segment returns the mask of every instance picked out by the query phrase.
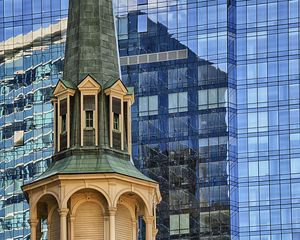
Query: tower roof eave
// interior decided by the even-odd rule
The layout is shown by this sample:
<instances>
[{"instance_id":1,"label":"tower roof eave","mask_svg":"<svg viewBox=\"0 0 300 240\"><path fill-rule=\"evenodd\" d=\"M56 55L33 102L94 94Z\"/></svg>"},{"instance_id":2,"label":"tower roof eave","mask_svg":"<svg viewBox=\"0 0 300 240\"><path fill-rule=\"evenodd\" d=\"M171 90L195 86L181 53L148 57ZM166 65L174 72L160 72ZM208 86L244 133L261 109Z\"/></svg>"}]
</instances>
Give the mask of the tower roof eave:
<instances>
[{"instance_id":1,"label":"tower roof eave","mask_svg":"<svg viewBox=\"0 0 300 240\"><path fill-rule=\"evenodd\" d=\"M131 177L144 181L155 183L157 182L149 178L143 174L133 165L129 159L127 160L124 159L120 160L120 158L112 154L92 154L88 155L72 155L66 158L62 161L57 161L53 162L49 168L35 180L25 185L29 185L51 177L56 175L75 174L101 174L114 173Z\"/></svg>"}]
</instances>

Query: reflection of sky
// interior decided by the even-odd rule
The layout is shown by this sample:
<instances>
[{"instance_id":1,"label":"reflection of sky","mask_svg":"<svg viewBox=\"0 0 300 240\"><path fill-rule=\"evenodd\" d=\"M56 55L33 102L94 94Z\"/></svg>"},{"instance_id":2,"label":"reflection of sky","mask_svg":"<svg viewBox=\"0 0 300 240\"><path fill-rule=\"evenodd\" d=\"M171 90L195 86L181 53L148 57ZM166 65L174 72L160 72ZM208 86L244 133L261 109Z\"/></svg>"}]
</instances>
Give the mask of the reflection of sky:
<instances>
[{"instance_id":1,"label":"reflection of sky","mask_svg":"<svg viewBox=\"0 0 300 240\"><path fill-rule=\"evenodd\" d=\"M52 43L58 43L62 41L65 42L65 37L67 25L67 19L66 18L62 19L59 19L52 24L48 23L43 25L44 26L39 25L32 27L32 24L30 29L27 29L29 32L25 34L19 34L19 31L15 31L15 36L9 38L4 41L0 42L0 64L4 62L10 61L14 60L15 61L23 55L32 55L32 50L36 50L34 46L32 49L32 45L38 45L37 49L41 49L40 45L41 41L49 42L50 38ZM12 33L11 33L6 36L12 36ZM20 29L22 30L22 26ZM34 30L31 29L34 28Z\"/></svg>"},{"instance_id":2,"label":"reflection of sky","mask_svg":"<svg viewBox=\"0 0 300 240\"><path fill-rule=\"evenodd\" d=\"M8 40L11 38L16 37L21 35L25 35L25 36L31 32L37 31L38 30L48 28L52 26L50 25L57 25L61 21L60 17L52 17L52 19L45 23L41 26L41 24L38 24L18 26L4 28L3 31L0 29L0 43Z\"/></svg>"},{"instance_id":3,"label":"reflection of sky","mask_svg":"<svg viewBox=\"0 0 300 240\"><path fill-rule=\"evenodd\" d=\"M47 0L5 0L0 2L0 20L4 18L4 29L3 33L0 27L0 42L8 39L12 37L15 37L21 34L26 34L30 32L38 29L42 25L38 24L32 24L33 18L43 18L44 20L48 20L48 23L43 22L43 27L47 27L51 24L55 24L59 22L62 14L63 15L67 14L68 4L68 0L55 1ZM14 27L11 27L11 22L14 21ZM17 21L20 21L20 25L19 27Z\"/></svg>"}]
</instances>

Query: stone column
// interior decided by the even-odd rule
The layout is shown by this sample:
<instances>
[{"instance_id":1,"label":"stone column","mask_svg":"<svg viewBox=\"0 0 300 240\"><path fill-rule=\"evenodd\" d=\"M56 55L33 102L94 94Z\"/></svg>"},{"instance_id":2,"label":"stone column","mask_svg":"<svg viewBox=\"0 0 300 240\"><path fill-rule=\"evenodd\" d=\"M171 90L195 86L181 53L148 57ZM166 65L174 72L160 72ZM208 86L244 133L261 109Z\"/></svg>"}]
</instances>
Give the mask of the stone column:
<instances>
[{"instance_id":1,"label":"stone column","mask_svg":"<svg viewBox=\"0 0 300 240\"><path fill-rule=\"evenodd\" d=\"M47 225L47 239L50 240L51 238L51 233L50 235L51 229L51 223L48 222Z\"/></svg>"},{"instance_id":2,"label":"stone column","mask_svg":"<svg viewBox=\"0 0 300 240\"><path fill-rule=\"evenodd\" d=\"M31 240L37 240L37 224L40 222L36 219L31 219L29 220L30 228L31 232L30 237Z\"/></svg>"},{"instance_id":3,"label":"stone column","mask_svg":"<svg viewBox=\"0 0 300 240\"><path fill-rule=\"evenodd\" d=\"M144 216L144 220L146 224L146 240L153 240L153 227L154 217L152 216Z\"/></svg>"},{"instance_id":4,"label":"stone column","mask_svg":"<svg viewBox=\"0 0 300 240\"><path fill-rule=\"evenodd\" d=\"M75 220L75 216L72 215L72 217L71 215L69 219L70 223L70 235L69 239L72 240L74 239L74 228Z\"/></svg>"},{"instance_id":5,"label":"stone column","mask_svg":"<svg viewBox=\"0 0 300 240\"><path fill-rule=\"evenodd\" d=\"M137 220L132 220L132 225L133 233L132 231L133 235L132 238L133 240L137 240L137 229L138 223L137 225Z\"/></svg>"},{"instance_id":6,"label":"stone column","mask_svg":"<svg viewBox=\"0 0 300 240\"><path fill-rule=\"evenodd\" d=\"M110 237L110 219L109 214L105 213L104 218L104 238L105 240L109 240L110 239L109 235Z\"/></svg>"},{"instance_id":7,"label":"stone column","mask_svg":"<svg viewBox=\"0 0 300 240\"><path fill-rule=\"evenodd\" d=\"M67 215L69 210L66 208L62 208L57 211L59 211L60 219L60 240L67 240Z\"/></svg>"},{"instance_id":8,"label":"stone column","mask_svg":"<svg viewBox=\"0 0 300 240\"><path fill-rule=\"evenodd\" d=\"M115 219L117 208L111 207L113 208L109 208L109 226L110 230L109 233L110 235L109 240L115 240Z\"/></svg>"}]
</instances>

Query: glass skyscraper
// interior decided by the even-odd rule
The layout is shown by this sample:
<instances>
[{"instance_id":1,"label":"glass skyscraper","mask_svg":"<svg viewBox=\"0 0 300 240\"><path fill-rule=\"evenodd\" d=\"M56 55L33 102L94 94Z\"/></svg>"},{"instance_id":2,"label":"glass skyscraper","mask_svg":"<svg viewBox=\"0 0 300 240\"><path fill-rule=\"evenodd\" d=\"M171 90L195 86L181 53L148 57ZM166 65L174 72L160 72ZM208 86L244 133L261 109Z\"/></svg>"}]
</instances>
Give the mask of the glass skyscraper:
<instances>
[{"instance_id":1,"label":"glass skyscraper","mask_svg":"<svg viewBox=\"0 0 300 240\"><path fill-rule=\"evenodd\" d=\"M237 73L236 77L237 95L237 112L238 166L239 212L239 235L241 240L252 239L271 240L283 240L300 239L300 185L299 181L300 167L299 155L300 151L299 94L299 1L236 1L236 61Z\"/></svg>"},{"instance_id":2,"label":"glass skyscraper","mask_svg":"<svg viewBox=\"0 0 300 240\"><path fill-rule=\"evenodd\" d=\"M132 108L132 156L136 166L149 176L159 182L163 199L158 208L158 230L157 239L202 239L281 240L300 239L300 149L299 80L299 1L252 0L248 1L228 0L114 0L114 6L119 43L120 61L123 82L135 89L135 103ZM50 100L53 87L62 75L68 5L68 0L0 0L0 204L0 239L29 239L28 206L20 187L44 171L50 163L53 150L53 110Z\"/></svg>"},{"instance_id":3,"label":"glass skyscraper","mask_svg":"<svg viewBox=\"0 0 300 240\"><path fill-rule=\"evenodd\" d=\"M0 203L0 239L29 239L28 206L20 187L40 174L46 169L51 159L53 142L53 110L50 100L52 93L52 88L56 83L62 72L68 8L68 0L57 1L43 0L0 0L0 7L0 177L0 192L1 198Z\"/></svg>"}]
</instances>

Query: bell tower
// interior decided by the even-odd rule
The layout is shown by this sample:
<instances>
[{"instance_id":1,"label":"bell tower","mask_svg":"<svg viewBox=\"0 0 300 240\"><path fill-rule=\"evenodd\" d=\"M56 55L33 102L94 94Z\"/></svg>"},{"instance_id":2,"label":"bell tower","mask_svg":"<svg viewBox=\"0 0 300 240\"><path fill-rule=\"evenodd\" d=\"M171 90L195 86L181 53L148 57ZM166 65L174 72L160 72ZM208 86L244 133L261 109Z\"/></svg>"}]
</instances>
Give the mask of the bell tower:
<instances>
[{"instance_id":1,"label":"bell tower","mask_svg":"<svg viewBox=\"0 0 300 240\"><path fill-rule=\"evenodd\" d=\"M31 240L41 239L43 229L47 226L47 239L55 240L136 240L140 222L144 222L146 231L145 240L155 240L156 232L156 206L161 200L158 183L142 174L130 161L131 149L131 106L134 101L134 90L126 87L120 78L114 22L111 0L70 0L65 60L64 75L58 82L53 92L54 120L54 153L50 167L38 178L22 187L29 203L30 213Z\"/></svg>"}]
</instances>

